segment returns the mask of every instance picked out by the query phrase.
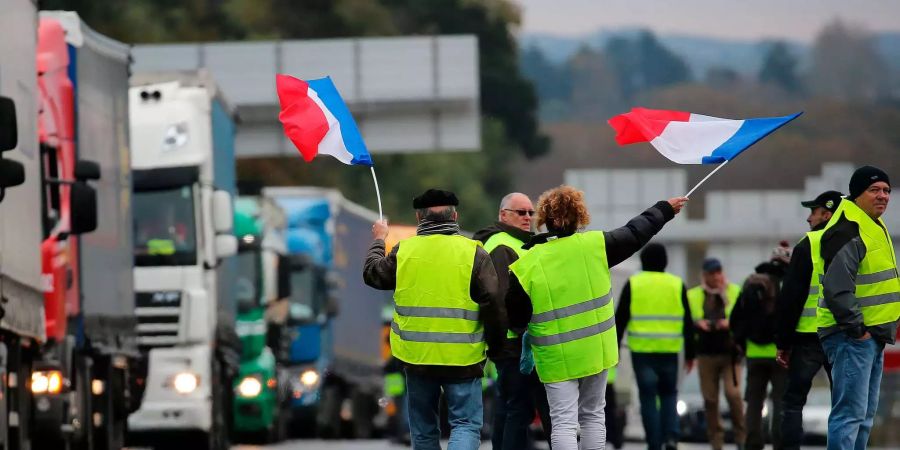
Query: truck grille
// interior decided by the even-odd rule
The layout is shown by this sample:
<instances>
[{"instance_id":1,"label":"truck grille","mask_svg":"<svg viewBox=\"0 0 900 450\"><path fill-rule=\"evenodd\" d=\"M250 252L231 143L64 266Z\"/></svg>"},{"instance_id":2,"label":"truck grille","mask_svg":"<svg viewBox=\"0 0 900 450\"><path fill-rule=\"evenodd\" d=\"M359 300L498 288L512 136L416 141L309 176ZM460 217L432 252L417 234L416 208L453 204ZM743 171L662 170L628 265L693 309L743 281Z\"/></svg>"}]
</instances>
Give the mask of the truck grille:
<instances>
[{"instance_id":1,"label":"truck grille","mask_svg":"<svg viewBox=\"0 0 900 450\"><path fill-rule=\"evenodd\" d=\"M178 337L181 303L181 293L177 291L164 291L162 292L142 292L136 293L136 307L138 343L142 350L159 347L170 347L177 343Z\"/></svg>"}]
</instances>

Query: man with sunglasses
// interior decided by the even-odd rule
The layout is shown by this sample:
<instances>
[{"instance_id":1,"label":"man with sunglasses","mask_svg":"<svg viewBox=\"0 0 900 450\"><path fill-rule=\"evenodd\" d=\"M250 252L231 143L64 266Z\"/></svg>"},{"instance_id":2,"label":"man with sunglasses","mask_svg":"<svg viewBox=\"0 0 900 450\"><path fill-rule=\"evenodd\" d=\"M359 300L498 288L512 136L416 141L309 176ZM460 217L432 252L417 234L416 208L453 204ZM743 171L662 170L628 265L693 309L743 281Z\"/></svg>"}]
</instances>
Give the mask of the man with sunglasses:
<instances>
[{"instance_id":1,"label":"man with sunglasses","mask_svg":"<svg viewBox=\"0 0 900 450\"><path fill-rule=\"evenodd\" d=\"M528 427L534 416L535 400L548 438L549 434L549 411L543 386L534 374L524 375L519 372L519 359L522 347L521 336L525 329L510 329L503 347L489 353L498 370L498 401L495 409L492 439L493 448L498 450L511 449L526 449L530 447L528 440ZM497 222L475 233L473 238L482 242L489 253L498 276L499 292L505 297L509 281L509 265L516 261L526 251L521 248L532 236L532 220L535 210L529 197L521 193L512 193L504 196L500 203Z\"/></svg>"}]
</instances>

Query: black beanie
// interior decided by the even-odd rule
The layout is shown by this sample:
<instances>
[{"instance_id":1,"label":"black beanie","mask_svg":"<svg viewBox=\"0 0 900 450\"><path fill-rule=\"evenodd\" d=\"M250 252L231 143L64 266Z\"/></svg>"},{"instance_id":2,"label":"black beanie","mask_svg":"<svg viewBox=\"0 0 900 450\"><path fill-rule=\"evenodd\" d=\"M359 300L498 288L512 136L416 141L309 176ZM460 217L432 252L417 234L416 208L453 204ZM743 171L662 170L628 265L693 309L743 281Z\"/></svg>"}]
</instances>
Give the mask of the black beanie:
<instances>
[{"instance_id":1,"label":"black beanie","mask_svg":"<svg viewBox=\"0 0 900 450\"><path fill-rule=\"evenodd\" d=\"M885 182L890 186L889 177L885 172L878 168L869 165L858 168L852 175L849 185L849 194L848 199L852 201L860 195L873 184L877 182Z\"/></svg>"},{"instance_id":2,"label":"black beanie","mask_svg":"<svg viewBox=\"0 0 900 450\"><path fill-rule=\"evenodd\" d=\"M665 248L663 245L656 243L649 243L643 250L640 255L643 270L648 271L660 272L664 271L667 265L667 253Z\"/></svg>"}]
</instances>

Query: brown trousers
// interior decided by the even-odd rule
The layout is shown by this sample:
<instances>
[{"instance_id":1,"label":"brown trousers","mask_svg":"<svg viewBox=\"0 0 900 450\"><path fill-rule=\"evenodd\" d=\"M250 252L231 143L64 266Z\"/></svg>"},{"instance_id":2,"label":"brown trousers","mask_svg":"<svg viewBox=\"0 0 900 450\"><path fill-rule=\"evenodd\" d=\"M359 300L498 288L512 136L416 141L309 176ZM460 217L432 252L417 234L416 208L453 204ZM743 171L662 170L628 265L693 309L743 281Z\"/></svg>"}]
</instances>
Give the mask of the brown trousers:
<instances>
[{"instance_id":1,"label":"brown trousers","mask_svg":"<svg viewBox=\"0 0 900 450\"><path fill-rule=\"evenodd\" d=\"M701 390L704 400L704 406L707 425L707 435L712 448L716 450L721 450L724 445L724 430L722 426L719 405L720 381L724 388L725 395L731 414L735 439L736 444L744 444L746 436L744 409L740 386L740 381L742 377L741 362L737 361L734 365L730 355L699 355L697 361Z\"/></svg>"}]
</instances>

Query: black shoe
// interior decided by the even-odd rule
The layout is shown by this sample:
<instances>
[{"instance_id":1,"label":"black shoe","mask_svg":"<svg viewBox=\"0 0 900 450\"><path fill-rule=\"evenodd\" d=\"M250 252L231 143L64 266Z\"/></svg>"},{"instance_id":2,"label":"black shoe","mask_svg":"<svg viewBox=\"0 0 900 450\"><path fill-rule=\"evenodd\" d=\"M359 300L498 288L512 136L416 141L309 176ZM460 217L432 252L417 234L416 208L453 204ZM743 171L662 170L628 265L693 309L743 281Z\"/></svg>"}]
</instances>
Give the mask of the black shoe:
<instances>
[{"instance_id":1,"label":"black shoe","mask_svg":"<svg viewBox=\"0 0 900 450\"><path fill-rule=\"evenodd\" d=\"M664 444L664 450L677 450L678 448L677 441L670 441Z\"/></svg>"}]
</instances>

